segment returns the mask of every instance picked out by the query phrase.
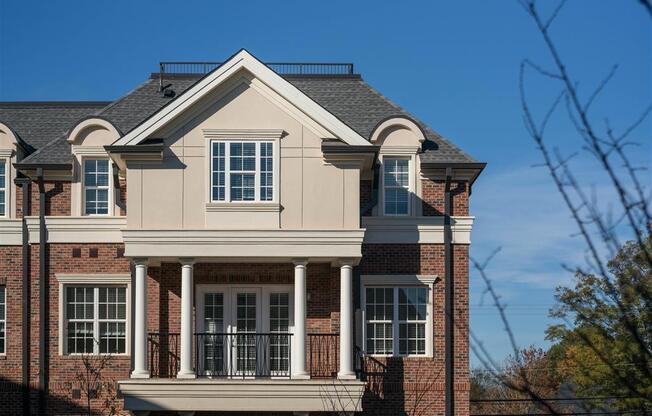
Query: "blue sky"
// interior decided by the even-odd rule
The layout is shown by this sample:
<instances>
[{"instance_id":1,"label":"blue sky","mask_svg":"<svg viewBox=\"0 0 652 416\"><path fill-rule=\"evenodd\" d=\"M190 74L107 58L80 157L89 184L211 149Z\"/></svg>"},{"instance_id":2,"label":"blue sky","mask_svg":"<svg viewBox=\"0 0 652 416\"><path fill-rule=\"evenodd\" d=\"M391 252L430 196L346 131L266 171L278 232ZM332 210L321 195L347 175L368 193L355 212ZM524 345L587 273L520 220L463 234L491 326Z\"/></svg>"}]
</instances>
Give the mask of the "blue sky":
<instances>
[{"instance_id":1,"label":"blue sky","mask_svg":"<svg viewBox=\"0 0 652 416\"><path fill-rule=\"evenodd\" d=\"M503 250L490 266L489 272L506 305L520 345L545 345L543 332L548 324L547 309L552 304L555 285L571 283L571 277L560 264L583 264L582 242L570 236L576 231L560 198L543 170L532 166L541 160L523 127L517 84L519 63L526 57L547 65L550 61L540 37L516 1L414 2L409 7L392 2L358 1L299 2L133 1L83 1L45 2L0 0L0 100L112 100L134 88L163 60L223 60L243 46L264 61L354 61L357 70L373 86L488 166L473 190L472 209L477 218L471 255L481 260L498 246ZM616 128L628 125L652 100L650 19L636 0L586 1L574 0L562 11L552 31L571 73L580 81L580 92L585 94L605 75L613 64L619 64L619 71L592 113L600 124L606 116ZM608 207L614 198L591 158L583 152L577 136L561 112L550 125L550 140L564 152L580 151L573 164L583 182L594 187L602 205ZM483 285L476 273L471 272L471 319L472 329L499 360L511 351L495 310L482 300ZM557 90L550 81L533 78L527 84L534 110L540 114ZM633 154L639 165L650 166L652 125L649 120L632 137L643 144Z\"/></svg>"}]
</instances>

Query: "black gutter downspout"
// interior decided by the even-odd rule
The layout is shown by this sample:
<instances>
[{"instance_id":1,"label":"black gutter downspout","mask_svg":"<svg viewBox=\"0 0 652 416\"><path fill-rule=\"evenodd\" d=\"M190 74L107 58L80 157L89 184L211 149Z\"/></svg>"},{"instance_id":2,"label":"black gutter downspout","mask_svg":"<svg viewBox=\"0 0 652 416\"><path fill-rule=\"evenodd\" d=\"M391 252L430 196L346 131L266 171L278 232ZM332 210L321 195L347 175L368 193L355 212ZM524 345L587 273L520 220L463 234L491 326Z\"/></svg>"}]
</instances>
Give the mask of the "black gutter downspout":
<instances>
[{"instance_id":1,"label":"black gutter downspout","mask_svg":"<svg viewBox=\"0 0 652 416\"><path fill-rule=\"evenodd\" d=\"M444 234L445 290L445 416L454 416L454 412L454 322L453 304L454 300L453 269L452 240L451 217L452 204L451 195L451 181L453 174L452 168L446 168L445 189L444 212Z\"/></svg>"},{"instance_id":2,"label":"black gutter downspout","mask_svg":"<svg viewBox=\"0 0 652 416\"><path fill-rule=\"evenodd\" d=\"M17 178L14 182L22 188L22 290L22 381L21 390L23 415L30 416L30 353L31 349L30 344L30 299L31 295L30 280L30 254L29 235L27 225L27 216L29 212L30 190L31 179L27 178Z\"/></svg>"},{"instance_id":3,"label":"black gutter downspout","mask_svg":"<svg viewBox=\"0 0 652 416\"><path fill-rule=\"evenodd\" d=\"M45 211L46 205L43 172L43 168L37 168L37 176L39 191L39 297L39 383L39 414L47 415L47 395L49 390L48 381L48 356L47 351L49 307L48 306L48 279L46 265L46 242Z\"/></svg>"}]
</instances>

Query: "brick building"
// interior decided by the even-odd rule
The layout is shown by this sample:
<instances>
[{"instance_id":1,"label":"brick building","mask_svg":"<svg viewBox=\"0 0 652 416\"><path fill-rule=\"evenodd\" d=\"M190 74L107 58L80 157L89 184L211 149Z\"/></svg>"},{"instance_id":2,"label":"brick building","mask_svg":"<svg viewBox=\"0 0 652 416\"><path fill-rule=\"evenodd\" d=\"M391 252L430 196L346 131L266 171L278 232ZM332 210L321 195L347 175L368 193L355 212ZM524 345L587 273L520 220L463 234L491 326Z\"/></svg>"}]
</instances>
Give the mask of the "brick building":
<instances>
[{"instance_id":1,"label":"brick building","mask_svg":"<svg viewBox=\"0 0 652 416\"><path fill-rule=\"evenodd\" d=\"M468 324L468 254L473 217L468 213L472 183L485 167L371 88L348 64L263 64L243 49L223 63L167 64L130 93L112 102L0 102L0 405L6 414L78 414L86 411L88 393L93 412L110 409L137 414L235 414L242 412L273 414L469 414ZM98 381L90 384L85 365L97 370Z\"/></svg>"}]
</instances>

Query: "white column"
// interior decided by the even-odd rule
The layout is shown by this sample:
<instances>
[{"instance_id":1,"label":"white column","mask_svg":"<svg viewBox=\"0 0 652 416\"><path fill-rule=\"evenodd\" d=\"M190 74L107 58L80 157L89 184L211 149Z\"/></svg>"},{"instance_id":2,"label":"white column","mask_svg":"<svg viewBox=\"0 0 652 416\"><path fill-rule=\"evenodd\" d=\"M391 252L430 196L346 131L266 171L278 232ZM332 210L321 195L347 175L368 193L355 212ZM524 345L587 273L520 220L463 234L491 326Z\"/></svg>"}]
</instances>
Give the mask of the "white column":
<instances>
[{"instance_id":1,"label":"white column","mask_svg":"<svg viewBox=\"0 0 652 416\"><path fill-rule=\"evenodd\" d=\"M342 263L340 269L340 362L340 366L338 374L338 379L355 379L355 374L353 370L353 307L352 284L352 265L349 263Z\"/></svg>"},{"instance_id":2,"label":"white column","mask_svg":"<svg viewBox=\"0 0 652 416\"><path fill-rule=\"evenodd\" d=\"M193 327L193 293L194 289L193 280L193 271L194 259L180 258L181 268L181 321L180 344L180 368L176 378L195 378L196 376L192 363Z\"/></svg>"},{"instance_id":3,"label":"white column","mask_svg":"<svg viewBox=\"0 0 652 416\"><path fill-rule=\"evenodd\" d=\"M307 261L303 260L296 260L294 272L294 319L293 350L291 354L294 362L292 377L296 379L309 379L309 374L306 369L306 296L306 269Z\"/></svg>"},{"instance_id":4,"label":"white column","mask_svg":"<svg viewBox=\"0 0 652 416\"><path fill-rule=\"evenodd\" d=\"M134 259L135 269L135 298L134 310L135 314L134 331L134 368L130 378L149 378L150 376L147 366L147 259L138 258Z\"/></svg>"}]
</instances>

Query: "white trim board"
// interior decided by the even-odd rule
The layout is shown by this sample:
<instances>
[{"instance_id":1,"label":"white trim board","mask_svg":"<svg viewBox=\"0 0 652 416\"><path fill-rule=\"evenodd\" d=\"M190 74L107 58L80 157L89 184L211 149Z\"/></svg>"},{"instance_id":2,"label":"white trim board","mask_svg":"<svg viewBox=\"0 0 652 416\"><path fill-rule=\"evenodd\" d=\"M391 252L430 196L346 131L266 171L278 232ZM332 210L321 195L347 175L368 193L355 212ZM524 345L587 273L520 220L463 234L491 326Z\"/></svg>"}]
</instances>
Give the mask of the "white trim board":
<instances>
[{"instance_id":1,"label":"white trim board","mask_svg":"<svg viewBox=\"0 0 652 416\"><path fill-rule=\"evenodd\" d=\"M241 69L245 69L251 73L258 79L303 111L332 134L334 138L338 138L351 145L372 146L367 140L297 88L261 62L247 51L243 49L236 54L226 62L208 74L189 89L181 94L168 105L162 108L135 128L116 141L113 145L136 145L167 124L224 82Z\"/></svg>"}]
</instances>

